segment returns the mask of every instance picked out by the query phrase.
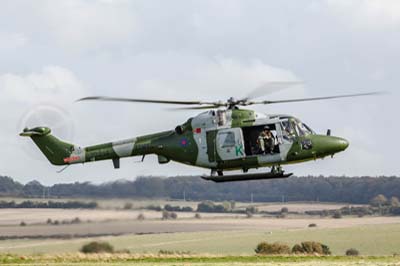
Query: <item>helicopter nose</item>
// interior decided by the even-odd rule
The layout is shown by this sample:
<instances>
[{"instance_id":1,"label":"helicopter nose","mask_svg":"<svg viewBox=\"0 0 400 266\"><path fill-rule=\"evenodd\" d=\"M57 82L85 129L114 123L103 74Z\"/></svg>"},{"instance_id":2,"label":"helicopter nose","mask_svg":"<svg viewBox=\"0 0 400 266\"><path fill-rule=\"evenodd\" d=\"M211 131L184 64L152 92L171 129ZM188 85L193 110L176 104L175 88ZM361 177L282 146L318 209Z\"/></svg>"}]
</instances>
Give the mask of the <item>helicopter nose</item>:
<instances>
[{"instance_id":1,"label":"helicopter nose","mask_svg":"<svg viewBox=\"0 0 400 266\"><path fill-rule=\"evenodd\" d=\"M338 137L330 136L321 136L321 141L317 144L316 142L315 148L318 149L321 154L327 154L332 155L343 151L347 149L349 145L349 143L346 139Z\"/></svg>"},{"instance_id":2,"label":"helicopter nose","mask_svg":"<svg viewBox=\"0 0 400 266\"><path fill-rule=\"evenodd\" d=\"M340 146L341 151L343 151L347 149L349 145L349 143L346 139L342 138L339 138L338 143L339 148Z\"/></svg>"}]
</instances>

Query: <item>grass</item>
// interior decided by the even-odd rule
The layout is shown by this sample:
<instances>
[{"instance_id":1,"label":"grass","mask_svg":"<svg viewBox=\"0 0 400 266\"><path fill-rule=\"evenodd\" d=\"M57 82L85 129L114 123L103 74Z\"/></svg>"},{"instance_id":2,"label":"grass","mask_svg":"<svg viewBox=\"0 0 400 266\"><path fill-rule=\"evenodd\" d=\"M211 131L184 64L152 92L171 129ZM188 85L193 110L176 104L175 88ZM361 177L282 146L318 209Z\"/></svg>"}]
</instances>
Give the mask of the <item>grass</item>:
<instances>
[{"instance_id":1,"label":"grass","mask_svg":"<svg viewBox=\"0 0 400 266\"><path fill-rule=\"evenodd\" d=\"M194 254L228 255L233 256L248 256L254 254L254 249L259 242L264 241L273 242L278 241L286 243L291 246L302 241L311 240L321 242L329 246L334 255L343 255L348 248L357 248L362 255L375 256L390 256L394 254L400 254L400 224L387 225L361 226L345 228L315 228L284 230L264 231L260 228L255 231L205 232L138 235L128 235L124 236L80 239L62 240L14 240L0 241L0 253L9 252L19 254L53 254L69 252L77 252L82 245L94 239L110 242L117 250L128 250L132 253L139 254L157 254L159 250L187 252Z\"/></svg>"},{"instance_id":2,"label":"grass","mask_svg":"<svg viewBox=\"0 0 400 266\"><path fill-rule=\"evenodd\" d=\"M52 256L34 255L36 256L19 256L8 254L4 255L0 255L0 264L5 265L134 265L200 265L282 265L370 265L396 265L400 263L400 257L354 257L332 256L319 257L313 256L184 256L142 255L141 256L126 254L118 254L114 255L108 254L86 255L78 253L68 254Z\"/></svg>"}]
</instances>

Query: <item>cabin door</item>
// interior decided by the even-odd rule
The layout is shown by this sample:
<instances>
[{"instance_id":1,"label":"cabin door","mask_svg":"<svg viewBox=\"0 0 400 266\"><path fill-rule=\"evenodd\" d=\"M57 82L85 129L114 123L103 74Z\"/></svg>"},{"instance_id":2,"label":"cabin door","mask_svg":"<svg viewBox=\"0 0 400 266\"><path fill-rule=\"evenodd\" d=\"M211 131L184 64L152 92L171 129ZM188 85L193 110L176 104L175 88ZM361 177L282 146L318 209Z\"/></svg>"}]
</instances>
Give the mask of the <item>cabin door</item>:
<instances>
[{"instance_id":1,"label":"cabin door","mask_svg":"<svg viewBox=\"0 0 400 266\"><path fill-rule=\"evenodd\" d=\"M228 129L223 129L218 131L216 135L216 148L217 154L221 160L230 160L239 159L245 157L244 143L242 129L240 128L230 128Z\"/></svg>"}]
</instances>

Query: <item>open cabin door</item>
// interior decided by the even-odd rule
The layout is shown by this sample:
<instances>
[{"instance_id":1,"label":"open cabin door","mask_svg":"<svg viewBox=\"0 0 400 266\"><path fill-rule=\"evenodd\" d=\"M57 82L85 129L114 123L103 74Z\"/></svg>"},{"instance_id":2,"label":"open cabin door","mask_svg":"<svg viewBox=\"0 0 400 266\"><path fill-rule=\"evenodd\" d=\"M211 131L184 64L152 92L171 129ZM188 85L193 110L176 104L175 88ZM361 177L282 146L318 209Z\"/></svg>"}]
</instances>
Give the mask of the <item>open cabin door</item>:
<instances>
[{"instance_id":1,"label":"open cabin door","mask_svg":"<svg viewBox=\"0 0 400 266\"><path fill-rule=\"evenodd\" d=\"M241 128L230 128L226 129L218 130L216 134L216 151L218 155L221 160L230 160L239 159L245 157L244 143L243 138L243 134Z\"/></svg>"}]
</instances>

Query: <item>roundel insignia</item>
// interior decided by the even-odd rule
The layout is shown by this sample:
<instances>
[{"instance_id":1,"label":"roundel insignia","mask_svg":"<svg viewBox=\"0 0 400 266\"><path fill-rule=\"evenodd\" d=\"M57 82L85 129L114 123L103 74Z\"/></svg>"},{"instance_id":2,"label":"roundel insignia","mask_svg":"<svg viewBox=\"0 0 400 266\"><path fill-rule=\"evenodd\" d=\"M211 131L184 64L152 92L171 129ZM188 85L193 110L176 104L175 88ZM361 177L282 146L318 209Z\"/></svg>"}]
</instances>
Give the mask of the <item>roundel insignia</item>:
<instances>
[{"instance_id":1,"label":"roundel insignia","mask_svg":"<svg viewBox=\"0 0 400 266\"><path fill-rule=\"evenodd\" d=\"M189 139L183 138L180 140L180 145L183 147L187 146L189 141L187 140Z\"/></svg>"}]
</instances>

